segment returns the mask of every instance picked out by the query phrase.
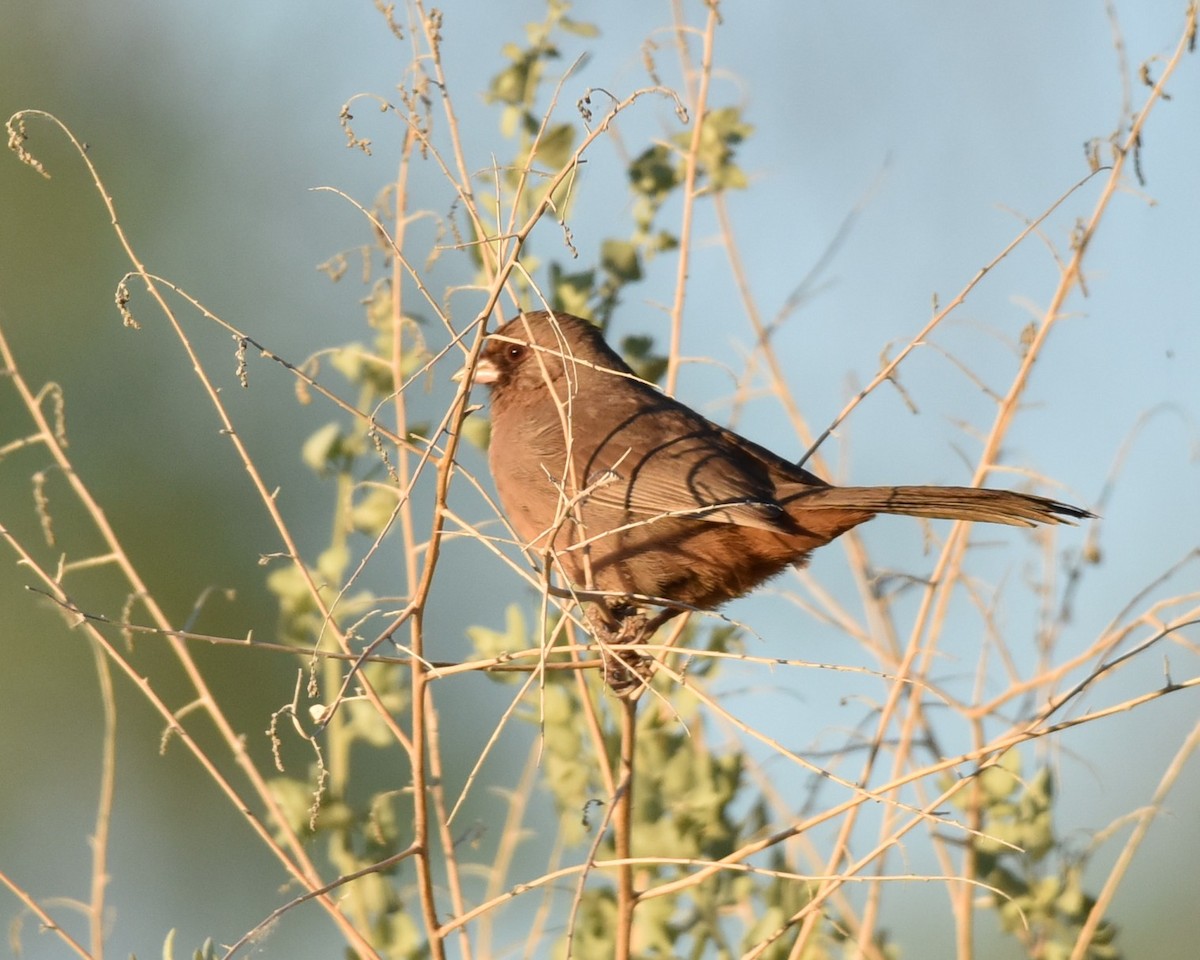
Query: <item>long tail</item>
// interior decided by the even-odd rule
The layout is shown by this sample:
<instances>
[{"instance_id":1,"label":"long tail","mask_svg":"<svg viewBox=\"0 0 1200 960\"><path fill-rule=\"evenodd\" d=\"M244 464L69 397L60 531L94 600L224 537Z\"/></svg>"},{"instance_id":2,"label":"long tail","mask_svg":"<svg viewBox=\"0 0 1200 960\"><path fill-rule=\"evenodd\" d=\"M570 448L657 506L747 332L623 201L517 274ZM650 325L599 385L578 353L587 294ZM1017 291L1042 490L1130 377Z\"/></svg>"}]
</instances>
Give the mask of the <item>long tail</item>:
<instances>
[{"instance_id":1,"label":"long tail","mask_svg":"<svg viewBox=\"0 0 1200 960\"><path fill-rule=\"evenodd\" d=\"M954 520L989 522L1021 526L1033 526L1039 523L1056 524L1096 516L1087 510L1043 497L1009 491L983 488L932 486L897 486L843 487L832 486L807 489L782 499L789 514L802 514L809 510L848 510Z\"/></svg>"}]
</instances>

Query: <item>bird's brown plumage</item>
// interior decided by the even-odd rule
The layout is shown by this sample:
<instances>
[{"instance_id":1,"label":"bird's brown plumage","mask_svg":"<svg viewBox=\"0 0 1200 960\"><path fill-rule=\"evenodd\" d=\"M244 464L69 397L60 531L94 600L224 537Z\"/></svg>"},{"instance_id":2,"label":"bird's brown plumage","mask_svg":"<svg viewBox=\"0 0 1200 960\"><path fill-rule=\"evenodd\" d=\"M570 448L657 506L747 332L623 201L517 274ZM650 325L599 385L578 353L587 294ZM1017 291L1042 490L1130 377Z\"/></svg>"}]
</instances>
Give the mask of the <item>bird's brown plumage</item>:
<instances>
[{"instance_id":1,"label":"bird's brown plumage","mask_svg":"<svg viewBox=\"0 0 1200 960\"><path fill-rule=\"evenodd\" d=\"M1088 511L1045 498L1002 490L938 486L838 487L705 418L638 379L590 323L572 315L533 312L520 315L489 336L474 378L492 389L492 433L489 462L499 497L515 532L537 553L549 551L571 585L623 597L649 597L709 609L744 593L793 564L803 564L811 551L879 513L1028 525L1088 517Z\"/></svg>"}]
</instances>

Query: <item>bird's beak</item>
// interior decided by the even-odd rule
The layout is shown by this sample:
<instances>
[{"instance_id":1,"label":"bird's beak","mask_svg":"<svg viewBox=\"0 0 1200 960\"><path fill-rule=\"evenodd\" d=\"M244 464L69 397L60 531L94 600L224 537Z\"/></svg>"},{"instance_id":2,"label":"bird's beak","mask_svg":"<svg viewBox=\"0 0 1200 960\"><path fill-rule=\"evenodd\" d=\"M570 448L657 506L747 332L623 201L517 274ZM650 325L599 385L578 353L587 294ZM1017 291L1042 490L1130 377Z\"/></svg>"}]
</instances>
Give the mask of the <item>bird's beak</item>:
<instances>
[{"instance_id":1,"label":"bird's beak","mask_svg":"<svg viewBox=\"0 0 1200 960\"><path fill-rule=\"evenodd\" d=\"M486 385L494 383L499 377L499 371L494 363L486 358L481 358L476 365L471 382L476 385ZM452 382L461 383L467 378L468 369L464 366L457 371L451 378Z\"/></svg>"}]
</instances>

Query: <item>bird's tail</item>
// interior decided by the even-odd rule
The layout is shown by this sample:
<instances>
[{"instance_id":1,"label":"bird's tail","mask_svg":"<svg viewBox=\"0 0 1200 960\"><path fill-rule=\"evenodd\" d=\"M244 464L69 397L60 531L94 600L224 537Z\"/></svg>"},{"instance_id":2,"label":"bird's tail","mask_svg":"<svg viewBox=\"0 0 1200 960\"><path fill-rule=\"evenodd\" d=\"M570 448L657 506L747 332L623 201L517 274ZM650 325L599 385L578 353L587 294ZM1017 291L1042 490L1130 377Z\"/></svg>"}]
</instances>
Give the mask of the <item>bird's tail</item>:
<instances>
[{"instance_id":1,"label":"bird's tail","mask_svg":"<svg viewBox=\"0 0 1200 960\"><path fill-rule=\"evenodd\" d=\"M861 511L873 514L895 514L940 519L987 522L1023 526L1033 526L1040 523L1055 524L1093 517L1089 511L1061 502L1038 496L1008 491L983 488L932 486L892 486L846 487L830 486L798 490L790 497L782 490L780 499L789 513L799 515L811 510L836 510Z\"/></svg>"}]
</instances>

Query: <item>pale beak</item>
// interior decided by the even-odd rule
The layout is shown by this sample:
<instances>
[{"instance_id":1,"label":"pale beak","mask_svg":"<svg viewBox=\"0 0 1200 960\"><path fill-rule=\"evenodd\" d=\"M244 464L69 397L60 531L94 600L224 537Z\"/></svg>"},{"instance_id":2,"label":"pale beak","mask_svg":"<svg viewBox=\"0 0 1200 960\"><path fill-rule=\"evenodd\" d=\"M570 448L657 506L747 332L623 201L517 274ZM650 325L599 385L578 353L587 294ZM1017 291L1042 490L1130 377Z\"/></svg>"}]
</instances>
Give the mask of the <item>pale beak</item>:
<instances>
[{"instance_id":1,"label":"pale beak","mask_svg":"<svg viewBox=\"0 0 1200 960\"><path fill-rule=\"evenodd\" d=\"M472 383L476 385L486 385L494 383L499 377L499 371L493 362L485 358L481 358L476 365ZM468 368L464 366L451 376L451 380L456 383L461 382L466 378Z\"/></svg>"}]
</instances>

